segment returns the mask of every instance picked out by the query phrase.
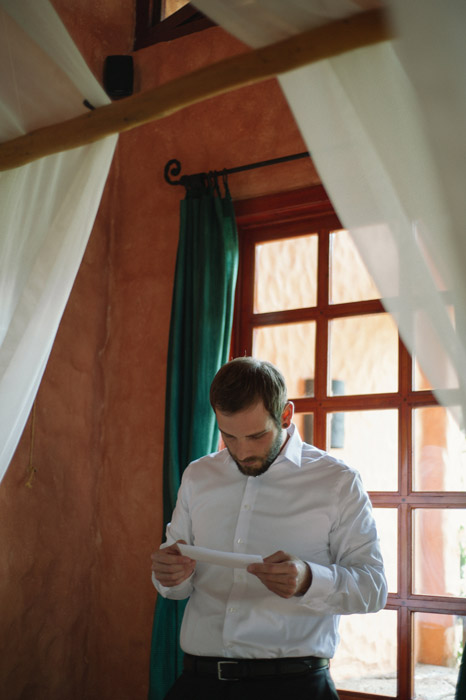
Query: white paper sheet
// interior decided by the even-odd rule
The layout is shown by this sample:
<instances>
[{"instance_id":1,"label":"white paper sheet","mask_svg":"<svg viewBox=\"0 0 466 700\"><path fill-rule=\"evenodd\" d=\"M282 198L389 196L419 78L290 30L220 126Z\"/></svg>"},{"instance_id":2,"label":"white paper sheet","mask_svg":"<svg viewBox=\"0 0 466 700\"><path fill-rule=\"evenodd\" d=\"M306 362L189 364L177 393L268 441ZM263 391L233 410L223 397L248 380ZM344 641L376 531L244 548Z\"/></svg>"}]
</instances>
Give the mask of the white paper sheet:
<instances>
[{"instance_id":1,"label":"white paper sheet","mask_svg":"<svg viewBox=\"0 0 466 700\"><path fill-rule=\"evenodd\" d=\"M182 555L198 561L234 568L247 568L248 565L255 563L263 563L263 558L259 555L234 553L212 550L207 548L182 544L178 543L177 545Z\"/></svg>"}]
</instances>

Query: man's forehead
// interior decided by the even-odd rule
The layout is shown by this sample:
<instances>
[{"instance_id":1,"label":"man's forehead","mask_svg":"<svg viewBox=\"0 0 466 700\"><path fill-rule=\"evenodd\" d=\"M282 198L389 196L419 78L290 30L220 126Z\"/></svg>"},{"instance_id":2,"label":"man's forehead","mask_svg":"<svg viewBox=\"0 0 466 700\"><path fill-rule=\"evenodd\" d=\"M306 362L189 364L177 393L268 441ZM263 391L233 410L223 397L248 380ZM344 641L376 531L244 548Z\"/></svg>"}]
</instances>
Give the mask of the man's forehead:
<instances>
[{"instance_id":1,"label":"man's forehead","mask_svg":"<svg viewBox=\"0 0 466 700\"><path fill-rule=\"evenodd\" d=\"M267 430L273 425L273 420L271 416L264 406L262 400L255 404L240 411L233 413L224 413L217 409L216 414L218 425L221 431L236 437L248 436L258 434Z\"/></svg>"}]
</instances>

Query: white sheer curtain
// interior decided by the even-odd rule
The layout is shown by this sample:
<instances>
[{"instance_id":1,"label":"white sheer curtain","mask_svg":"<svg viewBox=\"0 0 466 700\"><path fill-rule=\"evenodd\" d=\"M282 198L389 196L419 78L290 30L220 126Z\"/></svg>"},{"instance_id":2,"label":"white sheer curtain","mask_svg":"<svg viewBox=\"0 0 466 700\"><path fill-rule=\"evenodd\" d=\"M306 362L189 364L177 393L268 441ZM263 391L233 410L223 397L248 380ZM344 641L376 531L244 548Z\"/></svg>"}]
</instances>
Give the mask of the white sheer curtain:
<instances>
[{"instance_id":1,"label":"white sheer curtain","mask_svg":"<svg viewBox=\"0 0 466 700\"><path fill-rule=\"evenodd\" d=\"M338 18L385 4L397 29L398 40L354 51L283 75L279 79L324 184L345 227L350 230L362 256L379 289L385 308L393 314L405 343L419 363L443 404L452 403L448 389L460 388L462 407L466 406L466 276L463 269L466 259L466 198L464 191L466 164L466 40L466 3L462 0L394 0L383 3L364 0L195 0L195 5L224 28L253 47L265 45Z\"/></svg>"},{"instance_id":2,"label":"white sheer curtain","mask_svg":"<svg viewBox=\"0 0 466 700\"><path fill-rule=\"evenodd\" d=\"M25 425L50 353L55 336L90 234L116 144L116 137L111 137L96 144L42 159L27 166L0 173L0 481L4 475ZM87 67L48 0L0 0L0 64L3 70L0 85L0 140L5 141L39 127L73 117L86 110L82 103L85 98L96 108L110 101Z\"/></svg>"}]
</instances>

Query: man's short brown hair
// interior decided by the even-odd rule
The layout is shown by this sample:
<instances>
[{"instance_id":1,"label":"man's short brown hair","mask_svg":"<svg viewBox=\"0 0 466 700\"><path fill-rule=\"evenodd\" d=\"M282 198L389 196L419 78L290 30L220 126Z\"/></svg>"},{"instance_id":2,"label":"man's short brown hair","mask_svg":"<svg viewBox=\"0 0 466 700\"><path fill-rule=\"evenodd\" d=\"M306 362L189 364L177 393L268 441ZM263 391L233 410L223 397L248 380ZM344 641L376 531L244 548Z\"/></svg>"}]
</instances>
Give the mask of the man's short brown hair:
<instances>
[{"instance_id":1,"label":"man's short brown hair","mask_svg":"<svg viewBox=\"0 0 466 700\"><path fill-rule=\"evenodd\" d=\"M284 378L280 371L271 363L251 357L242 357L234 359L222 366L215 376L210 389L210 402L215 412L216 408L223 413L232 414L250 407L261 400L265 408L271 415L278 427L281 427L281 419L287 400L287 391Z\"/></svg>"}]
</instances>

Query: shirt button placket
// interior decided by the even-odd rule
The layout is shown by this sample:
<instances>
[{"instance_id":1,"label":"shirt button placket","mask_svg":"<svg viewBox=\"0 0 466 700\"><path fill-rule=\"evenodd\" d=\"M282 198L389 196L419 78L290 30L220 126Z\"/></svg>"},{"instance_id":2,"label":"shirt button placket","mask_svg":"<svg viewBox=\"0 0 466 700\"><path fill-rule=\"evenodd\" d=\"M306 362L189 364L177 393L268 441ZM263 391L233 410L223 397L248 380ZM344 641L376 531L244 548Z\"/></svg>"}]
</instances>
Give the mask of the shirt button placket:
<instances>
[{"instance_id":1,"label":"shirt button placket","mask_svg":"<svg viewBox=\"0 0 466 700\"><path fill-rule=\"evenodd\" d=\"M225 650L231 651L234 647L238 616L242 615L242 600L244 600L244 588L247 584L247 572L243 569L234 569L233 574L233 585L231 589L229 598L226 602L224 627L223 634L223 642ZM244 553L247 551L252 517L255 499L259 488L258 480L254 477L249 477L246 486L241 504L239 509L237 523L233 543L233 551L239 553Z\"/></svg>"},{"instance_id":2,"label":"shirt button placket","mask_svg":"<svg viewBox=\"0 0 466 700\"><path fill-rule=\"evenodd\" d=\"M234 551L242 553L246 551L249 536L251 519L253 511L253 506L259 485L256 477L249 477L245 488L241 505L239 510L237 523L234 540Z\"/></svg>"}]
</instances>

